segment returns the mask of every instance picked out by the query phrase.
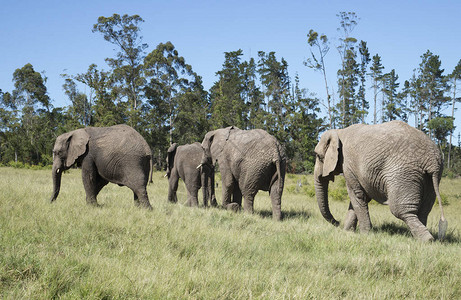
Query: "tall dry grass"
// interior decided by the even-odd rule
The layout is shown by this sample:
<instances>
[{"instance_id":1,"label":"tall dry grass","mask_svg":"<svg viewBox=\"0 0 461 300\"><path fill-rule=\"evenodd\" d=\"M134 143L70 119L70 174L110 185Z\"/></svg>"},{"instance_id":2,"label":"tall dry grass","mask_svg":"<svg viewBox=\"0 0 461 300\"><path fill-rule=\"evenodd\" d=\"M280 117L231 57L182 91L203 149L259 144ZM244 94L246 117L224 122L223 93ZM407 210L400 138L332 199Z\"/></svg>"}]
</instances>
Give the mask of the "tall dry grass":
<instances>
[{"instance_id":1,"label":"tall dry grass","mask_svg":"<svg viewBox=\"0 0 461 300\"><path fill-rule=\"evenodd\" d=\"M102 190L98 200L102 208L86 206L80 170L72 170L63 176L61 193L54 204L47 203L52 190L51 171L36 171L0 167L0 296L7 299L233 299L435 299L461 299L461 254L460 243L461 179L442 179L441 190L446 202L446 216L449 222L449 233L447 241L424 244L413 239L404 223L392 216L387 206L371 204L370 209L374 230L368 235L346 232L329 224L320 216L313 193L311 176L288 175L282 203L284 218L282 222L275 222L271 220L270 200L267 193L260 192L255 201L256 214L233 213L218 209L189 208L184 206L186 193L182 182L178 192L179 204L167 203L167 182L162 173L156 173L148 191L154 210L148 211L134 207L132 193L128 188L110 184ZM343 183L338 179L332 186L332 193L339 196L329 202L336 219L342 219L349 203L341 198ZM439 211L435 205L427 223L431 231L436 235ZM217 195L220 202L220 191L218 187Z\"/></svg>"}]
</instances>

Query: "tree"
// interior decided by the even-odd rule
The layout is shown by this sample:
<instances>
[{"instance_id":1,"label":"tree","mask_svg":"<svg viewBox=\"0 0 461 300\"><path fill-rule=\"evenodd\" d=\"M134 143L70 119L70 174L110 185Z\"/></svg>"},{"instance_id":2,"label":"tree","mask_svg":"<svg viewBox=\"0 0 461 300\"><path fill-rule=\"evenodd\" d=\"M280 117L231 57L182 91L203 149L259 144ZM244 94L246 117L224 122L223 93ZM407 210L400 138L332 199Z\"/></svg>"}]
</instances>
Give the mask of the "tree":
<instances>
[{"instance_id":1,"label":"tree","mask_svg":"<svg viewBox=\"0 0 461 300\"><path fill-rule=\"evenodd\" d=\"M214 84L210 90L211 110L211 124L214 129L221 128L234 125L242 129L245 125L245 122L247 111L244 94L244 78L242 72L241 57L244 53L240 48L239 50L230 52L225 52L225 60L220 71L216 72L218 79Z\"/></svg>"},{"instance_id":2,"label":"tree","mask_svg":"<svg viewBox=\"0 0 461 300\"><path fill-rule=\"evenodd\" d=\"M330 129L334 128L333 120L332 111L334 104L331 97L328 86L325 63L325 58L328 53L330 48L329 43L327 36L323 34L319 37L318 33L311 29L307 35L308 39L308 43L311 49L310 50L311 58L308 58L304 63L306 66L322 73L324 81L326 93L327 97L326 102L327 113L329 122L329 127ZM312 50L312 48L316 48L318 52L316 55Z\"/></svg>"},{"instance_id":3,"label":"tree","mask_svg":"<svg viewBox=\"0 0 461 300\"><path fill-rule=\"evenodd\" d=\"M370 71L369 76L370 76L372 80L373 94L374 105L373 120L373 124L377 124L377 99L380 88L380 84L382 81L383 71L384 67L382 65L381 61L381 57L377 54L375 54L372 59L372 64L370 68Z\"/></svg>"},{"instance_id":4,"label":"tree","mask_svg":"<svg viewBox=\"0 0 461 300\"><path fill-rule=\"evenodd\" d=\"M361 116L361 122L365 124L365 117L368 112L369 104L365 97L365 93L366 87L365 89L366 77L367 67L370 61L370 54L367 47L367 43L362 40L359 47L360 58L359 73L360 83L359 90L357 96L358 104L361 108L359 113Z\"/></svg>"},{"instance_id":5,"label":"tree","mask_svg":"<svg viewBox=\"0 0 461 300\"><path fill-rule=\"evenodd\" d=\"M448 87L446 78L443 74L444 70L440 68L441 66L441 62L438 55L435 55L429 50L421 56L422 60L419 67L419 77L421 84L421 96L426 108L428 116L428 122L432 120L433 117L441 116L441 112L443 105L448 101L444 95L444 94ZM432 130L430 130L430 135L432 138Z\"/></svg>"},{"instance_id":6,"label":"tree","mask_svg":"<svg viewBox=\"0 0 461 300\"><path fill-rule=\"evenodd\" d=\"M267 111L268 113L265 128L269 133L275 136L283 143L285 143L287 138L286 129L287 125L285 121L286 110L285 106L290 94L290 79L288 73L288 64L282 57L280 61L276 59L275 52L266 53L259 50L258 55L259 59L257 72L259 73L261 82L264 88L264 94L267 100Z\"/></svg>"},{"instance_id":7,"label":"tree","mask_svg":"<svg viewBox=\"0 0 461 300\"><path fill-rule=\"evenodd\" d=\"M405 118L405 110L404 106L402 102L402 95L397 90L400 84L398 81L398 76L395 72L395 69L390 70L392 71L383 76L383 86L382 91L385 97L383 108L383 118L382 122L390 121Z\"/></svg>"},{"instance_id":8,"label":"tree","mask_svg":"<svg viewBox=\"0 0 461 300\"><path fill-rule=\"evenodd\" d=\"M264 128L267 115L264 109L265 104L264 99L264 95L261 91L257 84L257 66L253 57L249 61L245 61L240 64L242 76L243 89L242 92L246 105L247 109L247 114L245 120L246 123L245 128L246 129Z\"/></svg>"},{"instance_id":9,"label":"tree","mask_svg":"<svg viewBox=\"0 0 461 300\"><path fill-rule=\"evenodd\" d=\"M189 103L198 105L203 107L207 104L203 102L203 89L201 79L197 74L193 72L192 67L186 63L184 58L180 55L171 42L161 43L150 53L146 57L144 61L145 74L149 80L145 90L151 108L158 109L160 113L164 114L166 120L156 124L165 124L169 129L169 140L170 146L173 142L173 135L176 119L181 111L187 108L187 104L180 107L180 99L184 94L198 92L199 98ZM158 113L156 111L150 110L150 115ZM201 115L205 118L205 111ZM189 100L192 95L188 94ZM198 104L194 101L199 100Z\"/></svg>"},{"instance_id":10,"label":"tree","mask_svg":"<svg viewBox=\"0 0 461 300\"><path fill-rule=\"evenodd\" d=\"M98 23L93 25L93 32L98 32L102 34L105 40L119 47L116 58L107 58L106 61L112 69L114 80L119 83L120 95L127 98L127 102L130 103L131 111L129 114L130 124L135 127L138 120L138 108L142 102L140 93L145 83L143 72L144 51L148 46L142 42L142 36L139 35L140 31L139 24L145 21L139 16L135 15L129 16L126 14L122 16L114 14L110 17L98 17Z\"/></svg>"},{"instance_id":11,"label":"tree","mask_svg":"<svg viewBox=\"0 0 461 300\"><path fill-rule=\"evenodd\" d=\"M454 128L453 119L450 117L438 117L431 119L428 123L428 127L433 133L433 135L438 142L440 148L442 152L442 145L446 141L446 137L451 134L453 133Z\"/></svg>"},{"instance_id":12,"label":"tree","mask_svg":"<svg viewBox=\"0 0 461 300\"><path fill-rule=\"evenodd\" d=\"M287 107L287 116L289 124L287 131L289 135L289 140L285 145L286 149L286 153L289 158L287 165L290 172L312 172L315 162L315 154L314 150L317 143L320 130L323 126L323 119L319 117L320 111L319 100L308 93L306 89L300 88L298 75L296 74L294 87L292 96L292 100Z\"/></svg>"},{"instance_id":13,"label":"tree","mask_svg":"<svg viewBox=\"0 0 461 300\"><path fill-rule=\"evenodd\" d=\"M53 127L50 123L52 106L45 86L46 78L42 76L39 72L36 72L31 64L27 64L23 67L14 71L13 78L15 88L12 95L12 101L20 112L21 125L17 133L22 135L25 139L22 144L23 148L21 152L23 156L23 161L36 164L40 162L43 155L47 153L51 154L52 145Z\"/></svg>"},{"instance_id":14,"label":"tree","mask_svg":"<svg viewBox=\"0 0 461 300\"><path fill-rule=\"evenodd\" d=\"M340 19L340 26L337 30L341 32L341 36L339 39L340 43L337 47L341 60L341 68L337 71L338 80L339 95L341 99L341 103L339 104L340 118L341 125L343 128L357 122L358 117L354 99L355 89L358 83L358 65L356 60L357 56L354 46L357 40L350 35L358 23L359 19L354 12L341 12L337 15Z\"/></svg>"},{"instance_id":15,"label":"tree","mask_svg":"<svg viewBox=\"0 0 461 300\"><path fill-rule=\"evenodd\" d=\"M110 73L98 69L97 65L93 64L89 66L89 67L86 73L78 74L75 76L75 80L88 86L90 90L89 103L87 104L93 103L92 98L94 94L95 101L92 107L92 115L90 124L96 126L110 126L127 122L127 117L124 103L121 102L119 97L118 90L114 87L114 83Z\"/></svg>"},{"instance_id":16,"label":"tree","mask_svg":"<svg viewBox=\"0 0 461 300\"><path fill-rule=\"evenodd\" d=\"M450 73L449 78L453 94L452 99L452 112L451 117L453 121L454 119L455 106L456 102L461 102L461 97L457 97L457 83L461 78L461 60L459 60L458 63L451 74ZM447 164L448 168L451 168L451 159L452 137L452 133L454 132L450 132L449 143L448 161Z\"/></svg>"},{"instance_id":17,"label":"tree","mask_svg":"<svg viewBox=\"0 0 461 300\"><path fill-rule=\"evenodd\" d=\"M83 93L78 90L77 84L74 79L65 74L62 75L65 81L63 88L71 103L69 107L68 113L70 114L70 118L74 124L72 130L80 126L88 127L91 123L92 112L91 103L88 99L87 95Z\"/></svg>"}]
</instances>

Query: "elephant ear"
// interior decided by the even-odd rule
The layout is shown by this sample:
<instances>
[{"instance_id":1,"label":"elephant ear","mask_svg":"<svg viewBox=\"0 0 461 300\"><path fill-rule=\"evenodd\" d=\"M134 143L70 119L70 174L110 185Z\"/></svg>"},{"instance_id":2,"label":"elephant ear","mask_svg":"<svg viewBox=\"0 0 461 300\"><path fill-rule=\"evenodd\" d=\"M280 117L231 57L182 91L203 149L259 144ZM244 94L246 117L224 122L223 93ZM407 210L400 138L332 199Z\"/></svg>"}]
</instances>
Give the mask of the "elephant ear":
<instances>
[{"instance_id":1,"label":"elephant ear","mask_svg":"<svg viewBox=\"0 0 461 300\"><path fill-rule=\"evenodd\" d=\"M86 152L86 148L89 140L89 136L87 132L83 129L79 129L70 133L70 134L67 140L67 151L66 166L69 167L74 164L77 159Z\"/></svg>"},{"instance_id":2,"label":"elephant ear","mask_svg":"<svg viewBox=\"0 0 461 300\"><path fill-rule=\"evenodd\" d=\"M177 143L173 143L169 148L167 152L168 152L167 160L167 164L168 172L170 172L174 164L174 159L176 152L177 147L178 147Z\"/></svg>"},{"instance_id":3,"label":"elephant ear","mask_svg":"<svg viewBox=\"0 0 461 300\"><path fill-rule=\"evenodd\" d=\"M329 130L323 134L319 142L315 148L315 151L317 155L323 163L323 167L321 169L323 177L329 176L336 168L338 162L339 156L339 138L336 130Z\"/></svg>"},{"instance_id":4,"label":"elephant ear","mask_svg":"<svg viewBox=\"0 0 461 300\"><path fill-rule=\"evenodd\" d=\"M209 131L205 136L202 142L202 148L204 149L205 153L209 153L211 150L211 145L212 145L215 133L215 131Z\"/></svg>"}]
</instances>

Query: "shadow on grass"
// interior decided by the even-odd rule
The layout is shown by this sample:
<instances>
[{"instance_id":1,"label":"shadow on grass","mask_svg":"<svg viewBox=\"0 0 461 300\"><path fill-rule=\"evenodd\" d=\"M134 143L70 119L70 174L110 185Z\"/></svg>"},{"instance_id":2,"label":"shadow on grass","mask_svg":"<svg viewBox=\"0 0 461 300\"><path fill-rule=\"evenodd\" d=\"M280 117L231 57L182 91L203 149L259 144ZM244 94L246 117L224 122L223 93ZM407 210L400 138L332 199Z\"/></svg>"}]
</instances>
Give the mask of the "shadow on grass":
<instances>
[{"instance_id":1,"label":"shadow on grass","mask_svg":"<svg viewBox=\"0 0 461 300\"><path fill-rule=\"evenodd\" d=\"M376 232L385 233L391 235L400 235L407 236L412 239L412 235L409 229L405 224L388 223L384 223L379 226L374 226L373 229ZM459 234L455 233L454 228L450 231L449 229L445 237L441 243L452 244L457 244L461 242L461 238L460 238ZM434 232L430 230L430 232L438 242L437 232Z\"/></svg>"},{"instance_id":2,"label":"shadow on grass","mask_svg":"<svg viewBox=\"0 0 461 300\"><path fill-rule=\"evenodd\" d=\"M287 211L283 211L282 209L282 222L283 220L294 219L300 219L305 220L309 219L312 215L309 212L305 211L291 211L293 210ZM272 218L272 210L261 210L259 211L255 211L255 214L259 215L262 218Z\"/></svg>"}]
</instances>

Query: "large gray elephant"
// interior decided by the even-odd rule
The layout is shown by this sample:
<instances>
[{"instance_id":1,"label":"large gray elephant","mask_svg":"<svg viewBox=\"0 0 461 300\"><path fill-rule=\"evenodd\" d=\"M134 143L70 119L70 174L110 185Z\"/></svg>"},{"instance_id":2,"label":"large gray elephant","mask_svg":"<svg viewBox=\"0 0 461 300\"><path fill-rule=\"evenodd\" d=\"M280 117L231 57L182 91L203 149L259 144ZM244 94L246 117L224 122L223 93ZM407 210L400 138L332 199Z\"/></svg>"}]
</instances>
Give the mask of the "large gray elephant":
<instances>
[{"instance_id":1,"label":"large gray elephant","mask_svg":"<svg viewBox=\"0 0 461 300\"><path fill-rule=\"evenodd\" d=\"M150 168L151 150L142 136L132 128L126 125L116 125L109 127L89 127L75 130L58 136L55 143L53 151L54 157L53 161L52 174L54 190L50 202L55 201L60 191L62 172L76 163L81 166L83 183L86 194L86 203L98 206L96 197L102 188L110 182L123 186L129 187L134 193L135 204L150 209L151 207L146 189Z\"/></svg>"},{"instance_id":2,"label":"large gray elephant","mask_svg":"<svg viewBox=\"0 0 461 300\"><path fill-rule=\"evenodd\" d=\"M200 143L196 142L196 143L178 146L175 142L168 150L167 163L167 176L169 180L168 200L171 202L177 202L177 197L176 192L178 187L179 177L183 180L186 186L188 197L186 205L191 206L198 206L198 190L202 188L204 207L208 207L208 200L211 206L217 206L214 191L214 167L209 164L205 164L199 165L203 156L203 149Z\"/></svg>"},{"instance_id":3,"label":"large gray elephant","mask_svg":"<svg viewBox=\"0 0 461 300\"><path fill-rule=\"evenodd\" d=\"M353 125L344 129L330 130L324 133L315 149L316 155L316 161L314 175L316 195L321 213L326 220L335 225L339 224L330 213L328 202L328 185L330 180L334 180L335 175L344 174L350 202L344 226L345 230L355 230L357 223L361 232L368 232L372 227L367 203L372 199L384 204L388 204L392 214L403 221L408 225L413 236L418 239L429 241L434 239L426 227L427 219L437 195L442 210L441 202L438 188L443 168L441 155L436 145L422 132L401 121L393 121L377 125L365 125L361 124ZM446 222L442 211L441 224Z\"/></svg>"},{"instance_id":4,"label":"large gray elephant","mask_svg":"<svg viewBox=\"0 0 461 300\"><path fill-rule=\"evenodd\" d=\"M281 199L283 191L286 165L286 160L284 149L276 139L265 131L260 129L250 130L241 130L233 126L208 132L202 142L202 146L205 150L202 163L213 163L218 162L222 180L222 206L231 209L241 205L243 195L244 200L244 211L253 213L253 202L258 190L269 191L272 204L272 215L274 220L281 220Z\"/></svg>"}]
</instances>

